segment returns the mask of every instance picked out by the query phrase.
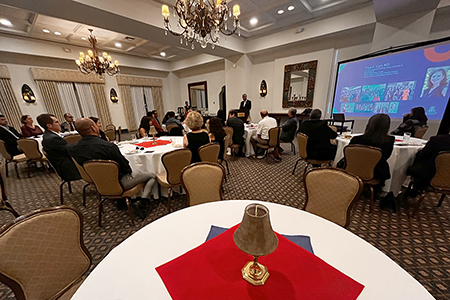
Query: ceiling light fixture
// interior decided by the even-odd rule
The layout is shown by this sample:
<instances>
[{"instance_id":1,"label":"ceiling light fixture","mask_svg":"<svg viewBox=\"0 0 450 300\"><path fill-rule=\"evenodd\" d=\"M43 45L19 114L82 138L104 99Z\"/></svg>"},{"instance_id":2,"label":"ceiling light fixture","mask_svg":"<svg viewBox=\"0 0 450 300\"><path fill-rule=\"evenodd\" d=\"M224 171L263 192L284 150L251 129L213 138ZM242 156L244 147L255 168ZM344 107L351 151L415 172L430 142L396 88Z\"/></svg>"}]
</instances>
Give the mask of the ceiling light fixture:
<instances>
[{"instance_id":1,"label":"ceiling light fixture","mask_svg":"<svg viewBox=\"0 0 450 300\"><path fill-rule=\"evenodd\" d=\"M239 5L234 5L232 10L227 7L227 0L217 0L217 3L213 0L178 0L173 8L173 15L177 20L177 29L181 29L180 33L176 32L172 30L169 21L170 12L167 5L162 5L162 14L164 18L164 24L166 29L165 34L169 32L176 36L180 36L180 43L183 44L183 39L187 46L191 42L191 49L195 49L194 41L199 42L202 48L206 48L208 43L211 43L211 47L215 49L215 44L219 42L220 33L231 37L237 30L240 37L240 23L238 18L240 14L240 9ZM228 30L227 20L233 16L233 30Z\"/></svg>"},{"instance_id":2,"label":"ceiling light fixture","mask_svg":"<svg viewBox=\"0 0 450 300\"><path fill-rule=\"evenodd\" d=\"M250 24L255 25L258 23L258 19L254 17L255 18L250 19Z\"/></svg>"},{"instance_id":3,"label":"ceiling light fixture","mask_svg":"<svg viewBox=\"0 0 450 300\"><path fill-rule=\"evenodd\" d=\"M10 20L4 18L0 18L0 24L4 26L11 27L14 25L10 22Z\"/></svg>"},{"instance_id":4,"label":"ceiling light fixture","mask_svg":"<svg viewBox=\"0 0 450 300\"><path fill-rule=\"evenodd\" d=\"M46 29L41 30L45 33L50 33L50 30Z\"/></svg>"},{"instance_id":5,"label":"ceiling light fixture","mask_svg":"<svg viewBox=\"0 0 450 300\"><path fill-rule=\"evenodd\" d=\"M115 45L116 47L121 48L122 46L122 44L118 42L116 42Z\"/></svg>"},{"instance_id":6,"label":"ceiling light fixture","mask_svg":"<svg viewBox=\"0 0 450 300\"><path fill-rule=\"evenodd\" d=\"M291 5L290 7L289 5L288 9L287 7L288 11L291 11L295 9L295 7Z\"/></svg>"},{"instance_id":7,"label":"ceiling light fixture","mask_svg":"<svg viewBox=\"0 0 450 300\"><path fill-rule=\"evenodd\" d=\"M62 34L59 32L54 32L54 34L59 36L60 35Z\"/></svg>"},{"instance_id":8,"label":"ceiling light fixture","mask_svg":"<svg viewBox=\"0 0 450 300\"><path fill-rule=\"evenodd\" d=\"M99 50L97 47L97 41L95 37L92 32L93 30L89 28L90 34L88 38L92 49L88 50L87 55L80 51L80 56L76 63L80 71L84 74L89 74L92 72L94 72L101 76L105 73L111 76L116 75L119 71L119 64L116 59L113 63L111 57L105 52L103 52L102 56L98 56Z\"/></svg>"},{"instance_id":9,"label":"ceiling light fixture","mask_svg":"<svg viewBox=\"0 0 450 300\"><path fill-rule=\"evenodd\" d=\"M87 40L87 38L85 37L81 37L82 40Z\"/></svg>"},{"instance_id":10,"label":"ceiling light fixture","mask_svg":"<svg viewBox=\"0 0 450 300\"><path fill-rule=\"evenodd\" d=\"M280 9L280 11L279 9L277 13L280 15L284 13L284 10Z\"/></svg>"},{"instance_id":11,"label":"ceiling light fixture","mask_svg":"<svg viewBox=\"0 0 450 300\"><path fill-rule=\"evenodd\" d=\"M164 52L160 52L160 56L165 57L166 55L166 53Z\"/></svg>"}]
</instances>

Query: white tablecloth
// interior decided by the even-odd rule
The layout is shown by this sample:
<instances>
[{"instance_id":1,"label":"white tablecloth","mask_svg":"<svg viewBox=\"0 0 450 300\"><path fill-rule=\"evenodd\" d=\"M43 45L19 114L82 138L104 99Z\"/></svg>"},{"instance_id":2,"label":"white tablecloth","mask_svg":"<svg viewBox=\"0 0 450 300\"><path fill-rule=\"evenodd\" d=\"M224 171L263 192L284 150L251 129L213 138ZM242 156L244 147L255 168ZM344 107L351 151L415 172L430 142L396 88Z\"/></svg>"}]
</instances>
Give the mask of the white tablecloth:
<instances>
[{"instance_id":1,"label":"white tablecloth","mask_svg":"<svg viewBox=\"0 0 450 300\"><path fill-rule=\"evenodd\" d=\"M241 221L245 206L258 201L235 200L209 203L177 211L157 220L141 229L112 250L99 264L87 278L75 294L72 299L79 300L93 299L98 300L118 300L171 299L155 268L181 255L204 242L212 224L229 228ZM314 215L291 207L272 203L258 202L269 207L273 229L279 233L291 235L299 234L310 236L315 254L326 262L365 286L358 300L370 299L379 300L398 299L419 300L434 299L423 286L387 256L357 236L339 226Z\"/></svg>"},{"instance_id":2,"label":"white tablecloth","mask_svg":"<svg viewBox=\"0 0 450 300\"><path fill-rule=\"evenodd\" d=\"M422 149L427 141L416 138L410 138L408 145L402 145L404 142L395 142L393 151L390 157L387 161L389 165L391 176L391 178L385 182L385 186L383 187L383 191L388 192L393 192L394 196L398 196L401 189L402 185L406 178L406 169L413 163L416 153L421 149ZM337 139L337 152L334 161L334 167L344 156L343 148L349 144L350 139L339 137ZM395 136L396 140L403 140L402 136Z\"/></svg>"},{"instance_id":3,"label":"white tablecloth","mask_svg":"<svg viewBox=\"0 0 450 300\"><path fill-rule=\"evenodd\" d=\"M257 127L251 127L246 124L245 124L244 128L244 132L245 150L245 156L248 157L255 154L253 147L250 141L252 136L256 136Z\"/></svg>"}]
</instances>

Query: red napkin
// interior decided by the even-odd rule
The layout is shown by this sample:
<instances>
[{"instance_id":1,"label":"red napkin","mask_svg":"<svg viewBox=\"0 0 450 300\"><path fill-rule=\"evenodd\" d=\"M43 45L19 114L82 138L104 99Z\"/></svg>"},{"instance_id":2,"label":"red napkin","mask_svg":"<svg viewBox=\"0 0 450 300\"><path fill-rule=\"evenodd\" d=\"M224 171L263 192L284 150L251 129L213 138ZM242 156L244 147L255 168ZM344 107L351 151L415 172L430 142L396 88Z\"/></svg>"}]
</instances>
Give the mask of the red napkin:
<instances>
[{"instance_id":1,"label":"red napkin","mask_svg":"<svg viewBox=\"0 0 450 300\"><path fill-rule=\"evenodd\" d=\"M169 144L172 142L170 141L161 140L158 140L154 141L148 141L136 144L134 145L141 147L148 148L156 146L164 145Z\"/></svg>"},{"instance_id":2,"label":"red napkin","mask_svg":"<svg viewBox=\"0 0 450 300\"><path fill-rule=\"evenodd\" d=\"M264 286L254 286L242 279L241 270L246 263L253 260L251 256L238 249L233 240L233 235L238 226L238 224L217 237L206 242L175 259L156 268L173 300L194 300L209 299L222 300L256 299L260 300L279 299L287 300L292 299L313 300L324 299L343 300L356 299L365 287L347 276L317 257L278 234L279 246L271 255L260 257L259 262L267 267L270 275Z\"/></svg>"}]
</instances>

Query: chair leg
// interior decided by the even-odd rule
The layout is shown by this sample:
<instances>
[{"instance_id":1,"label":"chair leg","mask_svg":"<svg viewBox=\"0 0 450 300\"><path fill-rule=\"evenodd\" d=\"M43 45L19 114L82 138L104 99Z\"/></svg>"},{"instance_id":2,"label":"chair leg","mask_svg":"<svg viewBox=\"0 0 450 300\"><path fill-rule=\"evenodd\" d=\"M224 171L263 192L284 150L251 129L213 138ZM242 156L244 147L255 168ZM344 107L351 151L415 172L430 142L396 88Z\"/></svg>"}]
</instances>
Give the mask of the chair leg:
<instances>
[{"instance_id":1,"label":"chair leg","mask_svg":"<svg viewBox=\"0 0 450 300\"><path fill-rule=\"evenodd\" d=\"M9 161L6 161L5 164L5 173L6 177L9 177L8 170L8 165Z\"/></svg>"},{"instance_id":2,"label":"chair leg","mask_svg":"<svg viewBox=\"0 0 450 300\"><path fill-rule=\"evenodd\" d=\"M68 183L69 193L73 193L72 192L71 182L69 180Z\"/></svg>"},{"instance_id":3,"label":"chair leg","mask_svg":"<svg viewBox=\"0 0 450 300\"><path fill-rule=\"evenodd\" d=\"M412 214L412 216L413 218L416 214L422 202L423 202L426 195L426 192L424 192L421 196Z\"/></svg>"},{"instance_id":4,"label":"chair leg","mask_svg":"<svg viewBox=\"0 0 450 300\"><path fill-rule=\"evenodd\" d=\"M66 184L66 181L63 181L60 186L60 202L62 206L63 204L63 187L65 182Z\"/></svg>"},{"instance_id":5,"label":"chair leg","mask_svg":"<svg viewBox=\"0 0 450 300\"><path fill-rule=\"evenodd\" d=\"M228 162L224 159L222 160L225 162L227 170L227 174L231 174L230 173L228 165Z\"/></svg>"},{"instance_id":6,"label":"chair leg","mask_svg":"<svg viewBox=\"0 0 450 300\"><path fill-rule=\"evenodd\" d=\"M99 215L98 223L99 227L102 227L101 220L102 216L103 208L102 196L97 192L97 194L99 202L99 207L98 211Z\"/></svg>"},{"instance_id":7,"label":"chair leg","mask_svg":"<svg viewBox=\"0 0 450 300\"><path fill-rule=\"evenodd\" d=\"M403 194L403 199L406 199L407 202L407 199L408 195L412 188L413 183L413 179L412 181L411 179L408 185L407 190L406 189L404 196Z\"/></svg>"},{"instance_id":8,"label":"chair leg","mask_svg":"<svg viewBox=\"0 0 450 300\"><path fill-rule=\"evenodd\" d=\"M291 150L295 156L296 153L295 150L295 144L294 146L293 142L291 142Z\"/></svg>"},{"instance_id":9,"label":"chair leg","mask_svg":"<svg viewBox=\"0 0 450 300\"><path fill-rule=\"evenodd\" d=\"M4 201L5 206L4 207L0 207L0 210L5 210L11 212L16 218L20 216L14 209L7 201Z\"/></svg>"},{"instance_id":10,"label":"chair leg","mask_svg":"<svg viewBox=\"0 0 450 300\"><path fill-rule=\"evenodd\" d=\"M42 161L42 165L44 166L46 174L49 174L49 169L46 162L44 161Z\"/></svg>"},{"instance_id":11,"label":"chair leg","mask_svg":"<svg viewBox=\"0 0 450 300\"><path fill-rule=\"evenodd\" d=\"M305 174L307 170L307 169L309 165L309 164L307 161L304 171Z\"/></svg>"},{"instance_id":12,"label":"chair leg","mask_svg":"<svg viewBox=\"0 0 450 300\"><path fill-rule=\"evenodd\" d=\"M91 183L87 183L83 188L83 206L86 206L86 189L90 184Z\"/></svg>"},{"instance_id":13,"label":"chair leg","mask_svg":"<svg viewBox=\"0 0 450 300\"><path fill-rule=\"evenodd\" d=\"M27 168L28 178L30 178L30 162L27 162Z\"/></svg>"},{"instance_id":14,"label":"chair leg","mask_svg":"<svg viewBox=\"0 0 450 300\"><path fill-rule=\"evenodd\" d=\"M166 206L169 213L171 212L170 202L171 198L172 187L169 187L168 192L167 206Z\"/></svg>"},{"instance_id":15,"label":"chair leg","mask_svg":"<svg viewBox=\"0 0 450 300\"><path fill-rule=\"evenodd\" d=\"M370 208L369 210L371 214L373 212L374 202L374 193L373 186L371 185L369 185L370 191Z\"/></svg>"},{"instance_id":16,"label":"chair leg","mask_svg":"<svg viewBox=\"0 0 450 300\"><path fill-rule=\"evenodd\" d=\"M19 172L18 171L17 162L14 162L15 169L17 176L18 179L20 179Z\"/></svg>"},{"instance_id":17,"label":"chair leg","mask_svg":"<svg viewBox=\"0 0 450 300\"><path fill-rule=\"evenodd\" d=\"M134 215L133 211L131 207L130 198L128 197L127 196L126 201L128 209L127 211L133 225L135 225L134 219Z\"/></svg>"},{"instance_id":18,"label":"chair leg","mask_svg":"<svg viewBox=\"0 0 450 300\"><path fill-rule=\"evenodd\" d=\"M443 202L443 200L444 200L446 195L444 194L443 193L437 206L437 207L441 207L441 206Z\"/></svg>"},{"instance_id":19,"label":"chair leg","mask_svg":"<svg viewBox=\"0 0 450 300\"><path fill-rule=\"evenodd\" d=\"M296 168L299 161L301 161L301 157L300 159L298 159L296 163L292 172L292 175L296 174L295 173Z\"/></svg>"}]
</instances>

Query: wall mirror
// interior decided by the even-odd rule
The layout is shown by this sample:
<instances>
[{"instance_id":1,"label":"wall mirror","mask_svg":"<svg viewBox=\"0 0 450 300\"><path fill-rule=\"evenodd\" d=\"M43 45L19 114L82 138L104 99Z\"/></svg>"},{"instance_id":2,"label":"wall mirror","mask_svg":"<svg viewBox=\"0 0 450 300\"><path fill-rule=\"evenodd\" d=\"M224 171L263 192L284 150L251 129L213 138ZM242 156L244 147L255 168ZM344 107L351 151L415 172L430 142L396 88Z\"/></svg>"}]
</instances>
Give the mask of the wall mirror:
<instances>
[{"instance_id":1,"label":"wall mirror","mask_svg":"<svg viewBox=\"0 0 450 300\"><path fill-rule=\"evenodd\" d=\"M285 65L284 72L283 101L282 106L283 108L294 107L312 107L313 103L314 91L318 60L307 62L289 65Z\"/></svg>"},{"instance_id":2,"label":"wall mirror","mask_svg":"<svg viewBox=\"0 0 450 300\"><path fill-rule=\"evenodd\" d=\"M207 85L207 81L204 81L200 82L192 83L188 84L189 99L191 108L195 108L196 107L199 112L202 113L206 111L208 111L208 106Z\"/></svg>"},{"instance_id":3,"label":"wall mirror","mask_svg":"<svg viewBox=\"0 0 450 300\"><path fill-rule=\"evenodd\" d=\"M34 93L30 87L26 84L25 83L22 87L22 96L24 101L28 103L34 103L36 100Z\"/></svg>"},{"instance_id":4,"label":"wall mirror","mask_svg":"<svg viewBox=\"0 0 450 300\"><path fill-rule=\"evenodd\" d=\"M114 88L111 88L110 93L110 99L113 103L117 103L118 101L118 97L117 93Z\"/></svg>"}]
</instances>

